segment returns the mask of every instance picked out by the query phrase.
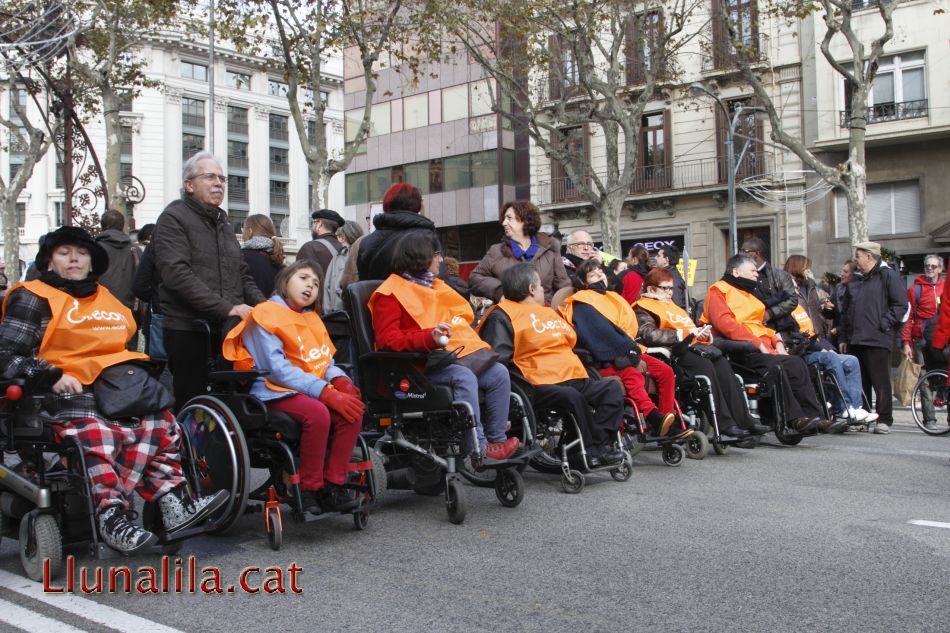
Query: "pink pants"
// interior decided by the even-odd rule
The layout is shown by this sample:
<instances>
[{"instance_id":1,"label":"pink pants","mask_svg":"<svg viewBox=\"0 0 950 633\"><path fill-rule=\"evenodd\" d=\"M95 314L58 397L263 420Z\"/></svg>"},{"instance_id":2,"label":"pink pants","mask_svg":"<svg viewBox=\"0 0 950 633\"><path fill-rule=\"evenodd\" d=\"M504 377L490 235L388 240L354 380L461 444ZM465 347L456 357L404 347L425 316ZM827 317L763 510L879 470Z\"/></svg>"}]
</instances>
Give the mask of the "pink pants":
<instances>
[{"instance_id":1,"label":"pink pants","mask_svg":"<svg viewBox=\"0 0 950 633\"><path fill-rule=\"evenodd\" d=\"M656 383L658 391L658 406L653 404L646 391L644 377L637 368L631 367L618 370L613 367L602 368L600 372L601 376L618 376L623 383L628 396L634 401L641 414L645 416L658 407L661 415L674 412L675 388L675 377L672 368L665 363L653 357L644 354L640 357L646 364L650 375Z\"/></svg>"},{"instance_id":2,"label":"pink pants","mask_svg":"<svg viewBox=\"0 0 950 633\"><path fill-rule=\"evenodd\" d=\"M325 482L340 485L344 483L346 478L346 466L349 462L361 428L359 422L350 423L331 411L318 400L302 394L298 394L290 397L268 401L267 405L270 410L282 412L301 424L301 435L299 444L300 468L300 489L313 491L322 488Z\"/></svg>"}]
</instances>

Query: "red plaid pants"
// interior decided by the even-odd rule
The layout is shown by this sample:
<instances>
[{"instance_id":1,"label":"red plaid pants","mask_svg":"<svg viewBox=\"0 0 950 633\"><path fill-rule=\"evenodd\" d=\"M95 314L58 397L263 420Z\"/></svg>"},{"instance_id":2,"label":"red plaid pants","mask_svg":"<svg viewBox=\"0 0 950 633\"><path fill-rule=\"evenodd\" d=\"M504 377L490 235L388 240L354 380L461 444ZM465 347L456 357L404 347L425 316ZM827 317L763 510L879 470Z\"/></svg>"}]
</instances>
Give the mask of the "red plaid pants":
<instances>
[{"instance_id":1,"label":"red plaid pants","mask_svg":"<svg viewBox=\"0 0 950 633\"><path fill-rule=\"evenodd\" d=\"M115 504L127 509L131 506L131 495L136 490L145 501L161 496L185 482L180 461L180 436L172 414L165 412L144 418L138 426L129 427L93 418L83 418L53 426L58 438L75 437L83 449L94 504L98 512Z\"/></svg>"}]
</instances>

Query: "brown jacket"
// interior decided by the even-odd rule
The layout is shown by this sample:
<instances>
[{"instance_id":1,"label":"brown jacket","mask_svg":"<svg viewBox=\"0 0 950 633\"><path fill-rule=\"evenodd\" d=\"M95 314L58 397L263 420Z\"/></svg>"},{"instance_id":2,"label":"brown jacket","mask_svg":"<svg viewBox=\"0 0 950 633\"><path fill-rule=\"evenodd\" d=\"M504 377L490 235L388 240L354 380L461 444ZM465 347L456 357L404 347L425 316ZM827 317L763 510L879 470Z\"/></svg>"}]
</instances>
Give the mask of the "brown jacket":
<instances>
[{"instance_id":1,"label":"brown jacket","mask_svg":"<svg viewBox=\"0 0 950 633\"><path fill-rule=\"evenodd\" d=\"M469 283L472 294L489 298L497 303L502 298L501 277L505 270L519 262L514 257L507 240L492 246L476 268L470 275ZM560 254L556 250L554 241L546 234L538 233L537 238L539 248L531 262L537 268L544 290L545 302L550 303L555 292L571 285Z\"/></svg>"}]
</instances>

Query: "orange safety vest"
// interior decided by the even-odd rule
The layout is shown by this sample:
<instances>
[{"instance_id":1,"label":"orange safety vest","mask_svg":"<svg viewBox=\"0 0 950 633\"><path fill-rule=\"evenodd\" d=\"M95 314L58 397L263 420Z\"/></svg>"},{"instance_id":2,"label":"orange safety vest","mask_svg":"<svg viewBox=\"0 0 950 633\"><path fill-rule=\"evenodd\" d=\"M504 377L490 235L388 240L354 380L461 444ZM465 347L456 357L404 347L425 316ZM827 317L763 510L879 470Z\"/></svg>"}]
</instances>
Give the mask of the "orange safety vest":
<instances>
[{"instance_id":1,"label":"orange safety vest","mask_svg":"<svg viewBox=\"0 0 950 633\"><path fill-rule=\"evenodd\" d=\"M435 328L439 323L449 323L453 332L445 349L455 350L459 357L464 357L480 349L490 349L490 345L478 337L471 325L474 315L471 304L443 281L435 278L433 288L428 288L411 282L395 274L391 274L387 280L374 292L369 301L369 307L372 312L377 296L386 295L394 297L421 329Z\"/></svg>"},{"instance_id":2,"label":"orange safety vest","mask_svg":"<svg viewBox=\"0 0 950 633\"><path fill-rule=\"evenodd\" d=\"M813 323L805 308L798 304L791 314L798 324L800 331L807 336L812 336L815 332Z\"/></svg>"},{"instance_id":3,"label":"orange safety vest","mask_svg":"<svg viewBox=\"0 0 950 633\"><path fill-rule=\"evenodd\" d=\"M511 320L514 334L514 352L512 360L528 381L535 385L555 384L574 379L585 379L589 377L583 364L573 351L576 340L576 334L568 322L563 319L550 307L519 303L504 299L493 307L503 310Z\"/></svg>"},{"instance_id":4,"label":"orange safety vest","mask_svg":"<svg viewBox=\"0 0 950 633\"><path fill-rule=\"evenodd\" d=\"M266 301L254 307L249 316L228 333L223 343L223 356L234 363L235 370L243 371L255 368L254 359L244 345L242 335L251 321L280 339L285 356L292 365L320 379L324 377L336 351L324 324L318 314L311 311L300 313L272 301ZM265 382L269 389L279 391L293 391L293 390L273 383L265 377Z\"/></svg>"},{"instance_id":5,"label":"orange safety vest","mask_svg":"<svg viewBox=\"0 0 950 633\"><path fill-rule=\"evenodd\" d=\"M81 298L74 297L42 281L35 280L17 284L8 292L4 301L4 311L9 298L16 289L21 287L49 303L52 315L39 347L38 357L61 369L84 385L91 385L105 368L133 360L149 360L147 355L127 350L125 346L136 331L136 326L131 312L103 286L98 285L95 294Z\"/></svg>"},{"instance_id":6,"label":"orange safety vest","mask_svg":"<svg viewBox=\"0 0 950 633\"><path fill-rule=\"evenodd\" d=\"M773 338L776 332L763 324L765 305L752 294L739 289L721 280L711 286L722 293L737 322L750 331L753 336ZM705 325L710 323L704 308L704 312L700 320L701 324Z\"/></svg>"},{"instance_id":7,"label":"orange safety vest","mask_svg":"<svg viewBox=\"0 0 950 633\"><path fill-rule=\"evenodd\" d=\"M636 338L638 331L638 323L634 312L630 304L618 293L611 291L602 294L592 290L581 290L567 298L564 304L559 310L569 323L574 324L573 311L573 302L586 303L594 308L609 321L618 327L632 338ZM645 351L646 347L640 346L641 350Z\"/></svg>"},{"instance_id":8,"label":"orange safety vest","mask_svg":"<svg viewBox=\"0 0 950 633\"><path fill-rule=\"evenodd\" d=\"M696 327L693 321L685 310L671 301L663 301L648 297L640 297L634 305L642 308L656 317L659 321L659 328L678 331L681 340L690 334Z\"/></svg>"}]
</instances>

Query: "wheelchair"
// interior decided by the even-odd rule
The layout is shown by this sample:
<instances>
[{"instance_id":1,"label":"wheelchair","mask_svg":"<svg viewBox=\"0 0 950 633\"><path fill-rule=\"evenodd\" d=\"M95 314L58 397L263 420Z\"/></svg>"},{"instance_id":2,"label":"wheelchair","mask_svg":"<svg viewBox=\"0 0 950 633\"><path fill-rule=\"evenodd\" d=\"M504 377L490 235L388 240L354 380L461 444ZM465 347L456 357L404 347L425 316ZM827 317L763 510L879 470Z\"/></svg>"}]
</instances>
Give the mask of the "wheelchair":
<instances>
[{"instance_id":1,"label":"wheelchair","mask_svg":"<svg viewBox=\"0 0 950 633\"><path fill-rule=\"evenodd\" d=\"M123 556L100 540L84 453L78 440L72 436L59 442L50 426L52 421L41 409L43 396L32 393L30 386L21 380L0 382L0 433L3 443L3 462L0 466L0 535L19 540L21 564L28 577L35 581L57 578L63 571L63 549L86 546L92 559L101 560ZM143 525L159 537L159 542L145 552L172 555L180 549L184 540L208 532L211 527L210 520L180 531L170 538L164 531L160 512L152 502L143 506ZM196 489L193 471L183 453L182 468L188 485Z\"/></svg>"},{"instance_id":2,"label":"wheelchair","mask_svg":"<svg viewBox=\"0 0 950 633\"><path fill-rule=\"evenodd\" d=\"M948 401L950 401L950 386L948 386L948 369L942 368L924 372L920 377L912 393L911 409L914 420L918 427L928 435L939 436L950 434L950 414L948 414ZM925 424L923 412L923 390L929 388L936 418L936 428L928 428Z\"/></svg>"},{"instance_id":3,"label":"wheelchair","mask_svg":"<svg viewBox=\"0 0 950 633\"><path fill-rule=\"evenodd\" d=\"M479 486L493 486L498 500L504 507L517 507L523 500L525 489L522 473L529 459L540 451L531 432L521 438L524 445L521 451L505 460L483 460L476 451L469 456L467 447L478 446L474 413L468 403L455 400L450 387L432 384L418 366L425 363L426 355L419 353L378 352L374 350L374 333L368 302L382 281L362 281L348 285L344 292L344 300L349 309L358 358L356 375L367 407L364 423L364 432L375 439L373 449L383 456L389 489L410 489L421 495L444 495L446 511L450 522L461 525L467 515L468 504L462 479ZM513 391L511 416L523 415L527 407Z\"/></svg>"},{"instance_id":4,"label":"wheelchair","mask_svg":"<svg viewBox=\"0 0 950 633\"><path fill-rule=\"evenodd\" d=\"M264 403L247 392L250 381L267 374L258 370L230 371L220 359L220 346L211 340L209 328L209 360L216 370L209 372L208 393L191 398L178 412L177 418L184 431L192 474L202 494L211 494L218 490L227 490L231 496L228 504L212 515L209 532L223 534L230 530L244 514L263 512L265 534L272 550L280 550L283 539L282 505L289 506L292 518L299 522L313 522L349 514L357 531L367 529L370 512L386 487L386 476L380 456L371 450L361 435L358 440L347 468L347 478L344 487L354 493L356 504L351 508L314 514L303 512L300 485L298 445L300 437L300 424L284 413L268 410ZM252 469L264 469L269 474L263 483L251 489Z\"/></svg>"}]
</instances>

